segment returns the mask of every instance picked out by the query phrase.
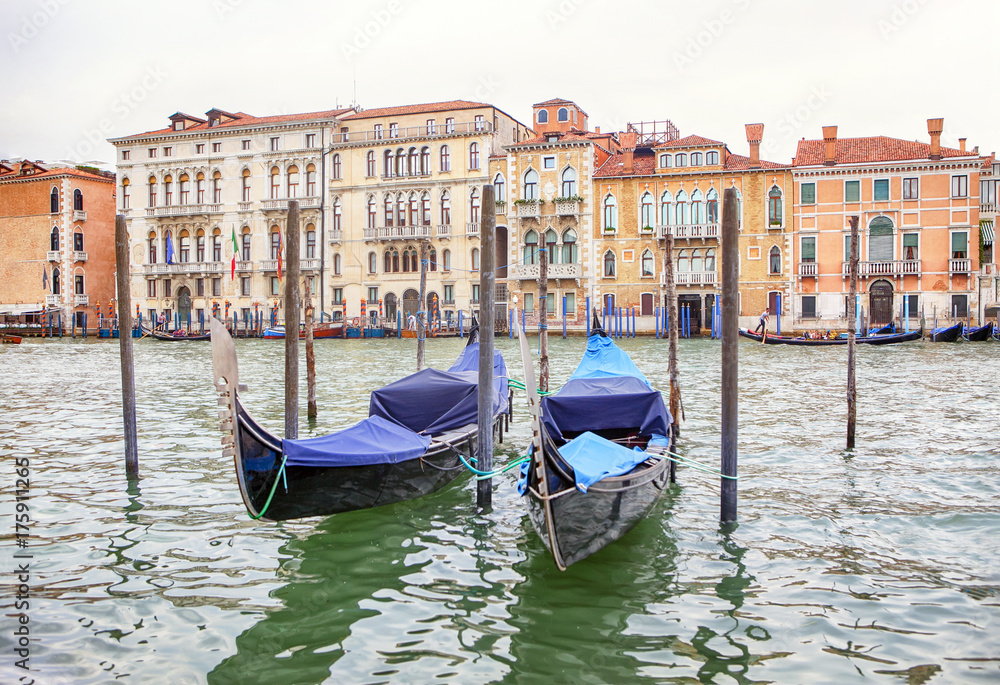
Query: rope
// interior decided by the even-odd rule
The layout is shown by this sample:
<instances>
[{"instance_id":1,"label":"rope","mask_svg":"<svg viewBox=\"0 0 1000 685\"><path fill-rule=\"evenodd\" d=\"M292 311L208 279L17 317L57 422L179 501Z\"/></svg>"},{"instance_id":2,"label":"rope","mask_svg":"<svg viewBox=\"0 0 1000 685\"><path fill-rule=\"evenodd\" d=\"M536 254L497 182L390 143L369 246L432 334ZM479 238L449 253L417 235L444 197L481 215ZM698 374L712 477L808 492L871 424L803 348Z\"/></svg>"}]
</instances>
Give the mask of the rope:
<instances>
[{"instance_id":1,"label":"rope","mask_svg":"<svg viewBox=\"0 0 1000 685\"><path fill-rule=\"evenodd\" d=\"M287 477L285 471L286 459L288 458L283 454L282 462L269 495L260 513L256 515L250 514L251 519L258 520L264 516L270 505L278 486L279 480L283 480L284 482L286 493L287 491Z\"/></svg>"},{"instance_id":2,"label":"rope","mask_svg":"<svg viewBox=\"0 0 1000 685\"><path fill-rule=\"evenodd\" d=\"M720 476L725 479L738 480L739 476L731 476L721 473L721 470L712 467L692 459L687 458L664 449L662 458L672 461L681 465L688 466L696 470ZM660 455L649 455L655 458L660 457Z\"/></svg>"}]
</instances>

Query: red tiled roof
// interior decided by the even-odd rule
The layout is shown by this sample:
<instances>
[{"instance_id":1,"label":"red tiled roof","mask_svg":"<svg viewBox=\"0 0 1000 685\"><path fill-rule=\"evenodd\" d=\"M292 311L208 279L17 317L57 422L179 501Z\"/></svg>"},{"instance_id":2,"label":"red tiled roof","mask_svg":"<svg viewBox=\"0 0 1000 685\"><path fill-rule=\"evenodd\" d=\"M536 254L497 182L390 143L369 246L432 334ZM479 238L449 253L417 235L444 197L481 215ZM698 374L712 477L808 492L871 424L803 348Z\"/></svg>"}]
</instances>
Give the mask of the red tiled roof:
<instances>
[{"instance_id":1,"label":"red tiled roof","mask_svg":"<svg viewBox=\"0 0 1000 685\"><path fill-rule=\"evenodd\" d=\"M921 142L905 140L882 136L854 138L837 138L835 150L835 160L837 164L867 163L914 159L928 159L930 154L930 144ZM799 140L792 166L824 165L825 160L825 142L821 139L816 140ZM951 148L941 147L941 157L974 156L969 151L964 152Z\"/></svg>"},{"instance_id":2,"label":"red tiled roof","mask_svg":"<svg viewBox=\"0 0 1000 685\"><path fill-rule=\"evenodd\" d=\"M305 121L316 119L327 119L344 118L340 115L346 112L352 112L353 108L342 108L340 109L306 113L278 115L258 117L242 112L235 113L236 119L221 122L210 129L223 129L264 124ZM126 140L170 134L176 132L170 127L122 137L120 140ZM190 126L175 133L186 133L192 131L205 130L210 128L206 122Z\"/></svg>"},{"instance_id":3,"label":"red tiled roof","mask_svg":"<svg viewBox=\"0 0 1000 685\"><path fill-rule=\"evenodd\" d=\"M535 103L532 107L549 106L560 104L572 104L576 105L572 101L561 98L554 98L543 102Z\"/></svg>"},{"instance_id":4,"label":"red tiled roof","mask_svg":"<svg viewBox=\"0 0 1000 685\"><path fill-rule=\"evenodd\" d=\"M666 142L655 146L656 149L692 146L715 145L723 145L722 142L705 138L697 135L690 135L685 137L671 141Z\"/></svg>"},{"instance_id":5,"label":"red tiled roof","mask_svg":"<svg viewBox=\"0 0 1000 685\"><path fill-rule=\"evenodd\" d=\"M640 149L633 153L633 169L631 173L624 172L624 153L618 153L611 155L605 163L593 173L594 178L600 178L630 176L643 176L652 175L655 171L655 162L653 154L644 154Z\"/></svg>"},{"instance_id":6,"label":"red tiled roof","mask_svg":"<svg viewBox=\"0 0 1000 685\"><path fill-rule=\"evenodd\" d=\"M15 169L13 172L0 174L0 180L4 181L17 179L30 180L45 178L50 178L65 175L75 176L81 178L96 180L113 181L113 177L105 176L101 174L96 174L83 170L70 167L55 168L42 172L25 175L20 175Z\"/></svg>"},{"instance_id":7,"label":"red tiled roof","mask_svg":"<svg viewBox=\"0 0 1000 685\"><path fill-rule=\"evenodd\" d=\"M523 141L506 146L506 148L511 148L519 146L549 144L549 138L553 136L558 136L558 142L567 142L590 141L594 139L606 138L606 134L598 134L593 132L576 130L575 129L567 132L553 132L545 133Z\"/></svg>"},{"instance_id":8,"label":"red tiled roof","mask_svg":"<svg viewBox=\"0 0 1000 685\"><path fill-rule=\"evenodd\" d=\"M351 120L411 114L428 113L451 110L456 110L491 107L488 103L477 102L462 100L455 100L442 102L367 109L341 118L345 120Z\"/></svg>"},{"instance_id":9,"label":"red tiled roof","mask_svg":"<svg viewBox=\"0 0 1000 685\"><path fill-rule=\"evenodd\" d=\"M727 156L724 168L728 171L737 171L750 170L750 158L746 156L729 153ZM764 160L760 160L759 164L761 169L784 169L790 166L787 164L781 164Z\"/></svg>"}]
</instances>

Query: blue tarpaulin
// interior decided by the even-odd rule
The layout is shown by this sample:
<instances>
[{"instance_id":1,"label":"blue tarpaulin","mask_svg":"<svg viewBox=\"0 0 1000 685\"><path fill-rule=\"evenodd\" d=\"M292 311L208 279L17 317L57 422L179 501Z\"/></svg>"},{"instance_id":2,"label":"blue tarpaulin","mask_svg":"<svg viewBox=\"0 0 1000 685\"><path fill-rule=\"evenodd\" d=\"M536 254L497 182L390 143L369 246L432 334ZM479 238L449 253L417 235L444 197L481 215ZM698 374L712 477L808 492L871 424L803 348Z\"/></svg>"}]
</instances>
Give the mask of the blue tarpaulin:
<instances>
[{"instance_id":1,"label":"blue tarpaulin","mask_svg":"<svg viewBox=\"0 0 1000 685\"><path fill-rule=\"evenodd\" d=\"M637 447L631 449L603 438L591 432L585 432L558 449L563 459L573 468L577 488L586 494L587 489L595 483L605 478L626 474L649 457Z\"/></svg>"},{"instance_id":2,"label":"blue tarpaulin","mask_svg":"<svg viewBox=\"0 0 1000 685\"><path fill-rule=\"evenodd\" d=\"M419 435L393 422L380 417L370 417L345 430L322 437L293 440L282 440L282 449L289 466L329 467L352 466L387 463L396 463L419 457L425 452L431 441L429 437Z\"/></svg>"},{"instance_id":3,"label":"blue tarpaulin","mask_svg":"<svg viewBox=\"0 0 1000 685\"><path fill-rule=\"evenodd\" d=\"M593 335L588 338L587 347L583 357L577 368L571 376L570 381L580 378L599 378L613 376L632 376L640 379L649 387L649 382L627 354L618 347L611 338Z\"/></svg>"},{"instance_id":4,"label":"blue tarpaulin","mask_svg":"<svg viewBox=\"0 0 1000 685\"><path fill-rule=\"evenodd\" d=\"M660 393L650 388L638 378L627 376L614 376L603 378L582 378L568 382L555 394L541 400L542 420L549 435L558 440L568 433L572 435L584 432L619 429L632 429L643 435L667 435L671 418Z\"/></svg>"}]
</instances>

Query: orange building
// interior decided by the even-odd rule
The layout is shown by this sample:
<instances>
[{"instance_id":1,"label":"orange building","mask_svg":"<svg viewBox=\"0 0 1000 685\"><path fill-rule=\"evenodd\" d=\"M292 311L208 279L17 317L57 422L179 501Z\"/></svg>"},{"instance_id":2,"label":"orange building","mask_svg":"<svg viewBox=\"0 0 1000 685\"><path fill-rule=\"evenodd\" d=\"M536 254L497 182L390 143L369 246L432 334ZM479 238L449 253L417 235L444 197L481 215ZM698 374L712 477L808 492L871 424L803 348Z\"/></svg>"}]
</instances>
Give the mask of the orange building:
<instances>
[{"instance_id":1,"label":"orange building","mask_svg":"<svg viewBox=\"0 0 1000 685\"><path fill-rule=\"evenodd\" d=\"M83 313L89 312L87 327L97 328L97 305L106 316L115 294L115 243L114 228L115 206L115 176L95 169L58 166L28 161L6 162L0 162L0 315L39 323L43 312L61 311L64 327L83 325Z\"/></svg>"},{"instance_id":2,"label":"orange building","mask_svg":"<svg viewBox=\"0 0 1000 685\"><path fill-rule=\"evenodd\" d=\"M929 325L976 314L980 306L976 278L980 267L979 176L985 161L975 148L967 151L964 138L957 149L940 146L943 119L928 119L929 144L887 137L839 138L837 126L824 126L822 139L800 140L793 163L795 193L793 250L796 295L792 303L795 329L846 328L851 215L859 217L859 291L867 319L873 324L889 323L908 312L911 327L918 325L923 312Z\"/></svg>"}]
</instances>

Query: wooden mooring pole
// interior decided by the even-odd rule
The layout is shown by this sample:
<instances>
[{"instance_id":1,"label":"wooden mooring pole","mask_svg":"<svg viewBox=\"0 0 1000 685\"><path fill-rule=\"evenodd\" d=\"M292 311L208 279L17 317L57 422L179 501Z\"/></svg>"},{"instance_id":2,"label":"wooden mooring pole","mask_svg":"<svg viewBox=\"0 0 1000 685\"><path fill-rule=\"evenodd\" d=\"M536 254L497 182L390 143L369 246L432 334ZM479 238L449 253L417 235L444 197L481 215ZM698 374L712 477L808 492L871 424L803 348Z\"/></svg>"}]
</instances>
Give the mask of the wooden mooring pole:
<instances>
[{"instance_id":1,"label":"wooden mooring pole","mask_svg":"<svg viewBox=\"0 0 1000 685\"><path fill-rule=\"evenodd\" d=\"M738 334L739 290L738 198L736 188L727 188L724 194L721 244L722 260L722 305L721 382L722 388L721 425L721 484L720 505L721 521L725 523L737 520L738 431L738 360L739 338Z\"/></svg>"},{"instance_id":2,"label":"wooden mooring pole","mask_svg":"<svg viewBox=\"0 0 1000 685\"><path fill-rule=\"evenodd\" d=\"M494 307L495 287L495 218L494 185L488 184L482 187L482 218L480 236L481 249L479 339L478 404L478 441L477 470L492 472L493 440L494 335L495 315ZM492 505L492 478L477 481L477 504L480 509L489 509Z\"/></svg>"},{"instance_id":3,"label":"wooden mooring pole","mask_svg":"<svg viewBox=\"0 0 1000 685\"><path fill-rule=\"evenodd\" d=\"M307 419L314 420L317 416L316 388L314 342L313 334L314 316L310 278L304 282L305 294L304 316L305 320L305 340L307 375Z\"/></svg>"},{"instance_id":4,"label":"wooden mooring pole","mask_svg":"<svg viewBox=\"0 0 1000 685\"><path fill-rule=\"evenodd\" d=\"M549 365L547 341L547 304L548 292L547 288L548 256L547 249L543 248L539 250L540 264L538 287L538 301L539 321L538 325L539 335L539 390L548 391L549 381Z\"/></svg>"},{"instance_id":5,"label":"wooden mooring pole","mask_svg":"<svg viewBox=\"0 0 1000 685\"><path fill-rule=\"evenodd\" d=\"M856 306L858 282L859 250L858 242L859 234L858 226L859 220L858 216L851 216L850 221L849 293L848 332L847 407L847 449L855 448L856 412L855 354L856 348Z\"/></svg>"},{"instance_id":6,"label":"wooden mooring pole","mask_svg":"<svg viewBox=\"0 0 1000 685\"><path fill-rule=\"evenodd\" d=\"M671 433L669 447L671 452L676 452L676 444L680 426L680 395L678 357L678 319L676 289L673 256L673 237L670 233L665 238L664 254L665 308L667 313L666 320L668 343L669 401L669 409L672 419ZM670 483L676 482L676 463L671 461L669 467Z\"/></svg>"},{"instance_id":7,"label":"wooden mooring pole","mask_svg":"<svg viewBox=\"0 0 1000 685\"><path fill-rule=\"evenodd\" d=\"M300 246L299 229L299 204L297 200L289 200L285 234L286 279L284 303L285 309L285 438L296 440L298 424L298 381L299 297L299 281L300 267L299 250Z\"/></svg>"},{"instance_id":8,"label":"wooden mooring pole","mask_svg":"<svg viewBox=\"0 0 1000 685\"><path fill-rule=\"evenodd\" d=\"M131 303L129 280L129 240L125 217L118 214L115 219L116 275L120 355L121 372L126 474L130 479L138 476L137 433L133 351Z\"/></svg>"}]
</instances>

